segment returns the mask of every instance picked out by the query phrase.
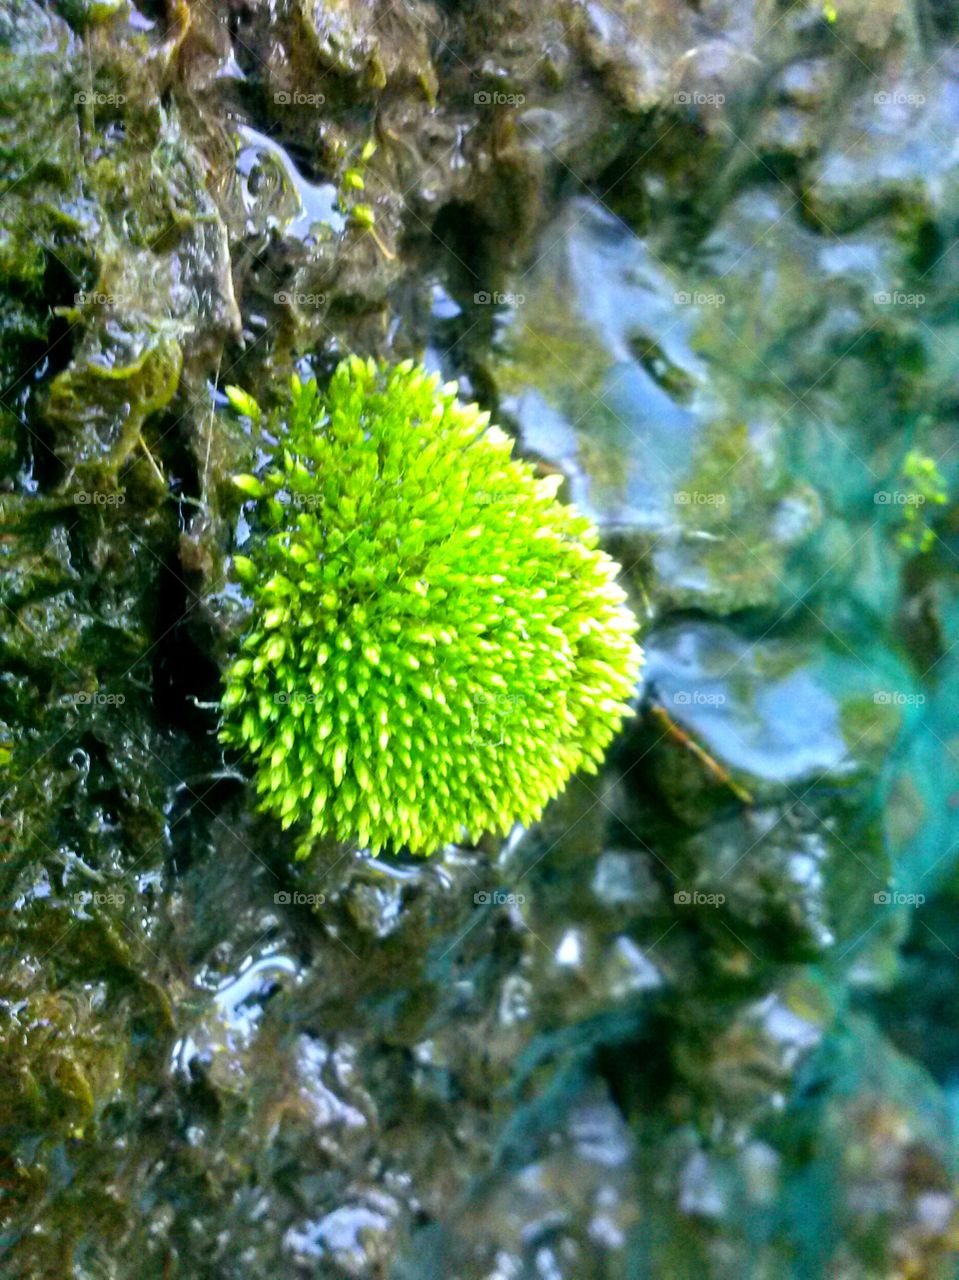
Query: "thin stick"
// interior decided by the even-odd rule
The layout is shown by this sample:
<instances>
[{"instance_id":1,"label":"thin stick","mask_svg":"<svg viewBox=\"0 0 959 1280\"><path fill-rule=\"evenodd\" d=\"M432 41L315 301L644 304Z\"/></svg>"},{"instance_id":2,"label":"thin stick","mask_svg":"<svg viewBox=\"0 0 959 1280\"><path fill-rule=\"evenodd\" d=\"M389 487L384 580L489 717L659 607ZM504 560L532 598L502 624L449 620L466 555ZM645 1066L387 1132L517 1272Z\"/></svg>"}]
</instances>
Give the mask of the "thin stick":
<instances>
[{"instance_id":1,"label":"thin stick","mask_svg":"<svg viewBox=\"0 0 959 1280\"><path fill-rule=\"evenodd\" d=\"M153 468L163 489L166 490L167 485L166 480L143 437L141 432L138 432L138 440Z\"/></svg>"},{"instance_id":2,"label":"thin stick","mask_svg":"<svg viewBox=\"0 0 959 1280\"><path fill-rule=\"evenodd\" d=\"M662 706L652 703L650 709L672 738L697 758L713 776L728 788L742 803L750 806L755 803L752 794L733 779L727 770L676 724Z\"/></svg>"}]
</instances>

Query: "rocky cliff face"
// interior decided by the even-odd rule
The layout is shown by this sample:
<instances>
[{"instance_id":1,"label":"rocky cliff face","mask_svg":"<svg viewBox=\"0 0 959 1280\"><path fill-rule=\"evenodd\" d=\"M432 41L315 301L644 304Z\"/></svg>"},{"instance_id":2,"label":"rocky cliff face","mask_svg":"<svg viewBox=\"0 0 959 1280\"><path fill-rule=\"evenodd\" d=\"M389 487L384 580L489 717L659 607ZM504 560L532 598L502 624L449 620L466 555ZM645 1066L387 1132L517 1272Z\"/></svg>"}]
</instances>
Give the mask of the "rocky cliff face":
<instances>
[{"instance_id":1,"label":"rocky cliff face","mask_svg":"<svg viewBox=\"0 0 959 1280\"><path fill-rule=\"evenodd\" d=\"M645 1276L945 1279L955 1272L956 927L957 681L955 372L957 20L937 3L371 3L9 1L0 14L0 938L0 1273L14 1277L353 1277L357 1280L625 1280ZM224 411L223 385L240 383L268 405L294 368L323 378L345 351L425 359L490 408L544 473L559 472L624 566L650 654L637 723L618 743L601 778L575 781L533 830L421 863L330 847L293 869L286 835L255 812L242 761L221 756L216 737L220 674L247 615L228 562L248 531L229 473L257 465L256 444Z\"/></svg>"}]
</instances>

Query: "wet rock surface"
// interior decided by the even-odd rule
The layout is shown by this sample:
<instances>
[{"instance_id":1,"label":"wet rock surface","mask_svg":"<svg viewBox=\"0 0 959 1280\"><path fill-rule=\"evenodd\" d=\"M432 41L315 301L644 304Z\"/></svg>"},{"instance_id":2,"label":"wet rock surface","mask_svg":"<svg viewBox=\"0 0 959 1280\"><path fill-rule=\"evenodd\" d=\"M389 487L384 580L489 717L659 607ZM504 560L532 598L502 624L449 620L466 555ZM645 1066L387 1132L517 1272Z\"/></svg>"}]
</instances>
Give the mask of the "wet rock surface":
<instances>
[{"instance_id":1,"label":"wet rock surface","mask_svg":"<svg viewBox=\"0 0 959 1280\"><path fill-rule=\"evenodd\" d=\"M0 978L0 1273L14 1277L354 1277L361 1280L627 1280L639 1276L919 1278L955 1275L957 1046L954 1016L959 779L955 508L934 494L956 492L956 24L947 6L842 0L830 5L369 3L129 4L9 2L0 14L0 804L3 971ZM418 864L333 846L292 867L287 835L255 813L242 766L215 746L219 670L244 624L245 602L227 572L246 523L227 476L252 464L253 443L223 411L223 385L239 382L269 404L293 367L323 377L344 350L425 358L493 410L544 472L559 472L623 565L649 653L635 717L598 778L575 779L534 830Z\"/></svg>"}]
</instances>

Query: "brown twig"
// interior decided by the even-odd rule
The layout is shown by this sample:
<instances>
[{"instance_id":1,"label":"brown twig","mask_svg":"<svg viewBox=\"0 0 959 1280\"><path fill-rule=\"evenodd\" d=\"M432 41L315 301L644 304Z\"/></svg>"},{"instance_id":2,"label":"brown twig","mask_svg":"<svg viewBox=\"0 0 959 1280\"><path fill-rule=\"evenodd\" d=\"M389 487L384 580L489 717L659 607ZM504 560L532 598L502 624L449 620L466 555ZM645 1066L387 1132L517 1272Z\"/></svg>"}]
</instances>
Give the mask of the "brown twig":
<instances>
[{"instance_id":1,"label":"brown twig","mask_svg":"<svg viewBox=\"0 0 959 1280\"><path fill-rule=\"evenodd\" d=\"M750 792L740 785L721 764L717 761L701 746L695 741L673 720L662 706L652 702L650 708L652 713L664 727L666 731L679 745L693 754L715 778L727 787L742 803L750 806L754 804L754 799Z\"/></svg>"}]
</instances>

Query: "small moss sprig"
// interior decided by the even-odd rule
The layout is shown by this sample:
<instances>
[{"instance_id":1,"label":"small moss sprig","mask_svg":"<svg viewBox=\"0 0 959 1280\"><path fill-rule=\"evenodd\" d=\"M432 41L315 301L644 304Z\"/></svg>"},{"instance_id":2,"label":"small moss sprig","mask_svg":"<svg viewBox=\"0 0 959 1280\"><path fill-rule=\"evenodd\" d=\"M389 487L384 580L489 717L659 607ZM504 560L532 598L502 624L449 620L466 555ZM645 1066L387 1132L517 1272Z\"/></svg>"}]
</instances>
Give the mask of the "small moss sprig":
<instances>
[{"instance_id":1,"label":"small moss sprig","mask_svg":"<svg viewBox=\"0 0 959 1280\"><path fill-rule=\"evenodd\" d=\"M900 527L896 535L898 545L908 551L922 554L928 552L935 543L936 535L930 524L921 516L920 509L928 505L944 505L949 501L944 479L933 459L913 448L905 457L901 470L903 482L912 486L905 496L909 499L902 509Z\"/></svg>"},{"instance_id":2,"label":"small moss sprig","mask_svg":"<svg viewBox=\"0 0 959 1280\"><path fill-rule=\"evenodd\" d=\"M305 857L316 838L356 839L374 851L403 847L425 855L453 841L534 821L575 770L594 772L629 709L642 658L624 592L589 520L555 499L560 478L538 479L529 465L511 457L512 442L474 406L458 402L456 383L443 384L409 361L390 367L352 357L338 365L326 395L294 378L290 405L270 422L280 450L263 476L237 476L234 483L260 506L263 527L233 566L253 601L252 624L226 677L221 738L253 756L262 808L306 829L296 855ZM260 409L246 393L231 387L227 393L237 411L259 421Z\"/></svg>"}]
</instances>

